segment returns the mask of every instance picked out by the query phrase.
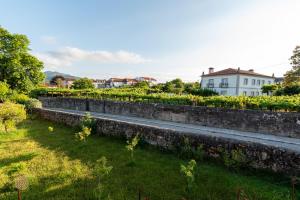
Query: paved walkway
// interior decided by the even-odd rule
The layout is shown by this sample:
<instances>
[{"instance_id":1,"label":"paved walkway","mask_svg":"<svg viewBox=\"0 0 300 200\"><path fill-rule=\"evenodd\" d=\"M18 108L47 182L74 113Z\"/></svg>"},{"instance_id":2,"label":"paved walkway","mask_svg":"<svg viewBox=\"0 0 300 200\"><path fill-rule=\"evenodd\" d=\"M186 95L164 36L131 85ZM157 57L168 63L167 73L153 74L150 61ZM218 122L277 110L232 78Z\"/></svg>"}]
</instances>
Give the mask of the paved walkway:
<instances>
[{"instance_id":1,"label":"paved walkway","mask_svg":"<svg viewBox=\"0 0 300 200\"><path fill-rule=\"evenodd\" d=\"M204 135L208 135L223 138L233 139L242 141L251 142L272 146L281 148L293 151L300 153L300 139L277 136L264 134L253 132L240 131L228 129L219 128L211 127L189 124L180 123L158 120L135 117L132 117L120 115L115 115L103 113L89 112L91 116L96 118L113 120L122 122L131 123L139 125L148 126L157 128L173 130L183 132ZM85 115L86 111L69 110L57 108L42 108L45 110L49 110L73 114L81 115Z\"/></svg>"}]
</instances>

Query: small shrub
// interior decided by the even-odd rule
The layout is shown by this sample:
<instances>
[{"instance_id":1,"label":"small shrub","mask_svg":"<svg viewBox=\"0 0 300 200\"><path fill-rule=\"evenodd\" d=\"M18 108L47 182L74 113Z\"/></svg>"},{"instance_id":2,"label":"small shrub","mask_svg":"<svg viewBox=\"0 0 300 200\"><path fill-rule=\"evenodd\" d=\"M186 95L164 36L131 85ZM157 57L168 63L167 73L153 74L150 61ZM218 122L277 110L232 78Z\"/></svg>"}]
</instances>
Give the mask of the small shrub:
<instances>
[{"instance_id":1,"label":"small shrub","mask_svg":"<svg viewBox=\"0 0 300 200\"><path fill-rule=\"evenodd\" d=\"M25 106L28 111L31 111L35 108L40 108L42 107L42 103L37 99L31 98L29 99L27 99L29 100L25 102Z\"/></svg>"},{"instance_id":2,"label":"small shrub","mask_svg":"<svg viewBox=\"0 0 300 200\"><path fill-rule=\"evenodd\" d=\"M134 160L134 151L139 142L140 138L139 139L138 133L130 142L128 139L127 143L126 148L130 153L132 163Z\"/></svg>"},{"instance_id":3,"label":"small shrub","mask_svg":"<svg viewBox=\"0 0 300 200\"><path fill-rule=\"evenodd\" d=\"M186 189L189 194L192 190L195 180L195 168L197 164L195 160L190 160L188 164L185 166L186 165L181 165L181 170L180 170L183 175L185 176L186 182L187 186L186 184Z\"/></svg>"},{"instance_id":4,"label":"small shrub","mask_svg":"<svg viewBox=\"0 0 300 200\"><path fill-rule=\"evenodd\" d=\"M234 149L229 152L225 150L222 153L223 160L226 167L231 168L237 169L244 166L247 162L247 160L246 156L242 150L240 149Z\"/></svg>"},{"instance_id":5,"label":"small shrub","mask_svg":"<svg viewBox=\"0 0 300 200\"><path fill-rule=\"evenodd\" d=\"M49 132L53 132L54 130L54 128L50 126L49 125L48 130Z\"/></svg>"},{"instance_id":6,"label":"small shrub","mask_svg":"<svg viewBox=\"0 0 300 200\"><path fill-rule=\"evenodd\" d=\"M91 133L94 133L95 129L95 121L92 117L90 113L86 112L88 113L85 113L84 117L81 120L80 127L83 131L83 127L87 127L91 129Z\"/></svg>"},{"instance_id":7,"label":"small shrub","mask_svg":"<svg viewBox=\"0 0 300 200\"><path fill-rule=\"evenodd\" d=\"M10 102L6 102L0 105L0 121L3 125L5 129L5 130L7 133L9 129L14 128L16 124L26 119L26 112L23 105L15 104Z\"/></svg>"},{"instance_id":8,"label":"small shrub","mask_svg":"<svg viewBox=\"0 0 300 200\"><path fill-rule=\"evenodd\" d=\"M75 138L80 141L86 141L87 137L91 134L91 129L87 127L83 127L82 129L83 130L75 134Z\"/></svg>"}]
</instances>

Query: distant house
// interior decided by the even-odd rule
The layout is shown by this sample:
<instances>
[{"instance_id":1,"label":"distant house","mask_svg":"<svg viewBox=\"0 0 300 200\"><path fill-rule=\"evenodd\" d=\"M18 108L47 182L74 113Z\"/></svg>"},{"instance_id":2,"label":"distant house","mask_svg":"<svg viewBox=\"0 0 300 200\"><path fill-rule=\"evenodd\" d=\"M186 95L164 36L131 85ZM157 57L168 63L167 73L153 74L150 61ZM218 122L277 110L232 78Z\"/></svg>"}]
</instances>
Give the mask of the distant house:
<instances>
[{"instance_id":1,"label":"distant house","mask_svg":"<svg viewBox=\"0 0 300 200\"><path fill-rule=\"evenodd\" d=\"M106 80L104 79L92 79L93 85L94 83L95 88L105 88L106 86Z\"/></svg>"},{"instance_id":2,"label":"distant house","mask_svg":"<svg viewBox=\"0 0 300 200\"><path fill-rule=\"evenodd\" d=\"M138 77L135 79L139 82L145 81L149 83L150 85L154 85L157 84L157 80L153 78L149 77Z\"/></svg>"},{"instance_id":3,"label":"distant house","mask_svg":"<svg viewBox=\"0 0 300 200\"><path fill-rule=\"evenodd\" d=\"M219 71L214 72L214 68L209 68L209 74L202 74L201 83L201 88L205 88L213 90L217 92L221 95L232 96L237 96L241 95L248 96L257 96L262 95L261 87L266 84L273 84L275 80L274 74L273 76L264 75L255 72L252 69L248 70L241 70L240 68L236 69L230 68Z\"/></svg>"},{"instance_id":4,"label":"distant house","mask_svg":"<svg viewBox=\"0 0 300 200\"><path fill-rule=\"evenodd\" d=\"M139 82L135 79L125 78L111 78L107 81L106 82L106 87L111 87L109 88L116 87L129 86L134 85Z\"/></svg>"}]
</instances>

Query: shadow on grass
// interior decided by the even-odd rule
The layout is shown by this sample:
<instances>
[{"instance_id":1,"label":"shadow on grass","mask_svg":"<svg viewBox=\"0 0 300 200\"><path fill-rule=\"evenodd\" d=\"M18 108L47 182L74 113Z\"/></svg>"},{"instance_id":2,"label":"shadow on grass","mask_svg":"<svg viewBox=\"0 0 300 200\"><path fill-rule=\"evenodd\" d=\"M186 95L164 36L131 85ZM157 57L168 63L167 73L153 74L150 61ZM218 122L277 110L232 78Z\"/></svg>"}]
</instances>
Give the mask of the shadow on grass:
<instances>
[{"instance_id":1,"label":"shadow on grass","mask_svg":"<svg viewBox=\"0 0 300 200\"><path fill-rule=\"evenodd\" d=\"M36 156L38 155L35 153L26 153L28 154L24 154L16 157L10 158L8 158L0 159L0 168L3 167L16 163L18 163L24 161L28 161L32 159Z\"/></svg>"},{"instance_id":2,"label":"shadow on grass","mask_svg":"<svg viewBox=\"0 0 300 200\"><path fill-rule=\"evenodd\" d=\"M28 132L27 136L39 143L39 145L52 151L62 153L67 156L72 160L79 160L84 164L92 167L100 157L105 156L108 160L109 164L114 167L111 179L107 184L108 191L114 192L118 191L114 199L126 199L125 196L135 198L137 193L138 187L144 187L147 193L152 194L150 199L179 199L184 196L184 179L180 174L180 163L186 162L169 153L163 153L152 147L146 146L142 149L138 149L136 153L136 159L138 162L135 167L128 166L130 159L129 154L125 148L126 142L120 139L107 137L91 136L84 142L75 141L74 134L78 131L74 128L41 120L34 121L27 121L21 124L19 128L26 128ZM260 192L267 192L263 190L275 190L271 187L278 187L273 184L279 183L278 189L282 190L277 194L278 198L271 198L272 194L263 194L256 199L280 199L280 192L284 192L288 191L288 180L278 175L262 173L254 171L243 171L233 172L216 165L214 162L202 162L200 165L199 175L196 181L198 186L197 189L202 196L195 199L233 199L236 190L240 183L242 187L250 187L246 190L252 191L256 189ZM29 191L23 195L29 195L27 199L97 199L91 194L96 187L96 180L92 178L88 179L78 179L70 183L59 186L67 180L60 180L57 175L50 177L40 177L37 185L32 185ZM54 132L50 134L47 130L48 126L54 126ZM30 191L35 191L31 195Z\"/></svg>"}]
</instances>

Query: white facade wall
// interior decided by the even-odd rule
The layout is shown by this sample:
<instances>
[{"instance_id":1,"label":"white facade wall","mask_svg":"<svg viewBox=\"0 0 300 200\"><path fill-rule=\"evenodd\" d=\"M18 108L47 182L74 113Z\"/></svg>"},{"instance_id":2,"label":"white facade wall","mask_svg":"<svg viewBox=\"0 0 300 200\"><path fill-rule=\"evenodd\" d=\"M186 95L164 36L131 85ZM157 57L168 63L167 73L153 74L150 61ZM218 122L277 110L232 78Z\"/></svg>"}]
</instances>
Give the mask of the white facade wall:
<instances>
[{"instance_id":1,"label":"white facade wall","mask_svg":"<svg viewBox=\"0 0 300 200\"><path fill-rule=\"evenodd\" d=\"M206 77L202 77L201 86L201 88L206 88L211 89L219 93L220 95L223 91L224 92L226 93L222 95L231 96L237 95L236 94L236 85L237 75L224 75L222 76L216 76ZM226 78L228 79L228 86L227 88L221 87L220 88L220 84L222 80L223 79ZM209 88L207 84L208 84L210 79L213 79L214 85L214 87L213 88Z\"/></svg>"},{"instance_id":2,"label":"white facade wall","mask_svg":"<svg viewBox=\"0 0 300 200\"><path fill-rule=\"evenodd\" d=\"M265 85L266 84L273 84L274 82L274 78L263 77L259 76L249 76L240 74L238 75L220 75L216 76L202 77L201 84L201 88L204 88L211 89L217 92L221 95L228 96L240 96L238 95L254 96L263 95L261 91L261 87L263 86L263 81ZM222 79L226 79L227 77L228 83L228 84L221 86ZM211 79L213 79L213 87L208 86L210 78ZM247 84L244 83L245 79L249 79ZM251 80L255 80L255 84L253 85Z\"/></svg>"},{"instance_id":3,"label":"white facade wall","mask_svg":"<svg viewBox=\"0 0 300 200\"><path fill-rule=\"evenodd\" d=\"M256 96L263 95L261 89L262 86L266 84L274 84L274 78L262 77L258 76L254 76L240 75L239 90L239 95L245 95L246 92L246 96ZM248 79L248 84L245 84L245 79ZM254 82L252 81L255 80Z\"/></svg>"}]
</instances>

